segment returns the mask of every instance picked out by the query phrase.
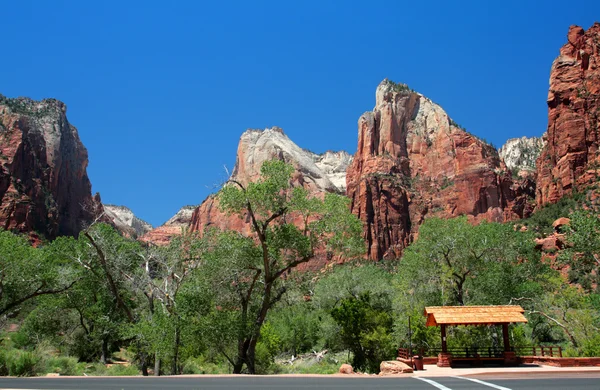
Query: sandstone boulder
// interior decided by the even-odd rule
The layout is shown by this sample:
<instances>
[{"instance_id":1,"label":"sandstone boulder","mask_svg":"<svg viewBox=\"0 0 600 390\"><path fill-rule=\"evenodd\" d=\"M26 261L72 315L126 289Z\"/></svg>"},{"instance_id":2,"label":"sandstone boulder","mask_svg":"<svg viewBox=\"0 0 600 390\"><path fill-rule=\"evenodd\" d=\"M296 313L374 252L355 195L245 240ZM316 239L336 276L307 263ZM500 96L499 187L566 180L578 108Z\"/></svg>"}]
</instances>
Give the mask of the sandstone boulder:
<instances>
[{"instance_id":1,"label":"sandstone boulder","mask_svg":"<svg viewBox=\"0 0 600 390\"><path fill-rule=\"evenodd\" d=\"M555 230L558 231L563 227L570 224L570 219L565 217L562 217L554 221L552 225Z\"/></svg>"},{"instance_id":2,"label":"sandstone boulder","mask_svg":"<svg viewBox=\"0 0 600 390\"><path fill-rule=\"evenodd\" d=\"M343 364L340 366L339 373L342 374L352 374L354 373L353 368L351 365L347 364Z\"/></svg>"},{"instance_id":3,"label":"sandstone boulder","mask_svg":"<svg viewBox=\"0 0 600 390\"><path fill-rule=\"evenodd\" d=\"M381 376L390 375L394 375L406 373L413 373L413 369L405 363L398 361L383 361L380 365L380 371L379 375Z\"/></svg>"}]
</instances>

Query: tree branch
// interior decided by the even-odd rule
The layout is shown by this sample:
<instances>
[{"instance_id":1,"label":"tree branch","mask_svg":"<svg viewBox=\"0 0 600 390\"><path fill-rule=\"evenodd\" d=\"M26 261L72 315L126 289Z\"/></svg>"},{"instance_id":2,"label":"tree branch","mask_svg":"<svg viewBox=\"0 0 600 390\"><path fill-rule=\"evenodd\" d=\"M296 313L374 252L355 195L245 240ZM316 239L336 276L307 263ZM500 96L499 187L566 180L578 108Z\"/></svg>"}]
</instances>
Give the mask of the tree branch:
<instances>
[{"instance_id":1,"label":"tree branch","mask_svg":"<svg viewBox=\"0 0 600 390\"><path fill-rule=\"evenodd\" d=\"M14 301L7 304L2 308L0 310L0 315L2 315L8 311L33 298L44 295L48 295L60 293L66 291L72 287L78 280L75 280L69 285L59 289L41 290L45 288L45 282L32 293Z\"/></svg>"},{"instance_id":2,"label":"tree branch","mask_svg":"<svg viewBox=\"0 0 600 390\"><path fill-rule=\"evenodd\" d=\"M117 305L123 310L130 322L134 323L134 318L130 310L124 303L119 293L115 282L108 268L107 262L103 251L97 244L88 231L84 231L84 235L90 240L90 242L95 249L99 257L100 262L103 269L106 277L109 284L110 289L117 302Z\"/></svg>"}]
</instances>

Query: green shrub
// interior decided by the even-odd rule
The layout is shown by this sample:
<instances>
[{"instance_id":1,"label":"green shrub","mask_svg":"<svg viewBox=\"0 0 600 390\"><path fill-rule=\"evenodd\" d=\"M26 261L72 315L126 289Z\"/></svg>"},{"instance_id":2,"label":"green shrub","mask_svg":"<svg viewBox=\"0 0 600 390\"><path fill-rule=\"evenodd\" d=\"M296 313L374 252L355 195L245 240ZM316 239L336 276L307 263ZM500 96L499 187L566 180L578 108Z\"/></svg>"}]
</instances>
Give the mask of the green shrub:
<instances>
[{"instance_id":1,"label":"green shrub","mask_svg":"<svg viewBox=\"0 0 600 390\"><path fill-rule=\"evenodd\" d=\"M12 350L7 353L8 373L11 376L34 376L37 374L36 365L40 362L40 358L37 354L33 352L16 350Z\"/></svg>"},{"instance_id":2,"label":"green shrub","mask_svg":"<svg viewBox=\"0 0 600 390\"><path fill-rule=\"evenodd\" d=\"M226 374L231 373L231 366L227 363L210 361L203 356L193 358L188 358L183 365L182 374Z\"/></svg>"},{"instance_id":3,"label":"green shrub","mask_svg":"<svg viewBox=\"0 0 600 390\"><path fill-rule=\"evenodd\" d=\"M77 375L81 375L83 372L85 367L85 363L78 363L77 359L73 357L63 356L57 357L48 357L41 362L40 372L47 373L57 373L61 375L72 376Z\"/></svg>"},{"instance_id":4,"label":"green shrub","mask_svg":"<svg viewBox=\"0 0 600 390\"><path fill-rule=\"evenodd\" d=\"M111 366L107 369L106 374L108 376L133 376L141 374L137 367L131 365L127 366L119 364L116 364Z\"/></svg>"},{"instance_id":5,"label":"green shrub","mask_svg":"<svg viewBox=\"0 0 600 390\"><path fill-rule=\"evenodd\" d=\"M7 376L8 374L8 354L6 350L2 349L0 349L0 376Z\"/></svg>"},{"instance_id":6,"label":"green shrub","mask_svg":"<svg viewBox=\"0 0 600 390\"><path fill-rule=\"evenodd\" d=\"M549 204L535 211L530 218L522 220L522 223L534 231L547 234L552 233L553 231L552 223L560 217L566 217L574 211L580 208L582 203L585 198L585 195L581 193L573 193L575 194L561 198L556 204Z\"/></svg>"}]
</instances>

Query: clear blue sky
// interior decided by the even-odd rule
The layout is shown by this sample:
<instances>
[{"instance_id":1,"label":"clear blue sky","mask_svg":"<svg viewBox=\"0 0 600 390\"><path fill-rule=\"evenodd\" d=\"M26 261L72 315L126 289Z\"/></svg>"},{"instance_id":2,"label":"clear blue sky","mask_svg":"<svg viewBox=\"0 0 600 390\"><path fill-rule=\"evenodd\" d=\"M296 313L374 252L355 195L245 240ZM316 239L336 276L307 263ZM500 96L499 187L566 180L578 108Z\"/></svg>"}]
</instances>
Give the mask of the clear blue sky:
<instances>
[{"instance_id":1,"label":"clear blue sky","mask_svg":"<svg viewBox=\"0 0 600 390\"><path fill-rule=\"evenodd\" d=\"M550 66L564 42L570 24L587 27L600 18L600 0L562 1L307 1L67 1L17 0L2 3L2 35L0 67L0 93L12 97L57 98L67 103L69 121L77 127L90 156L88 171L95 192L99 190L105 203L123 204L154 225L160 225L185 204L199 204L225 177L224 165L233 168L238 138L245 129L279 126L299 145L317 152L343 149L353 153L357 143L357 118L364 112L373 109L375 88L384 77L408 84L441 105L460 125L499 146L512 137L541 135L546 129L546 100Z\"/></svg>"}]
</instances>

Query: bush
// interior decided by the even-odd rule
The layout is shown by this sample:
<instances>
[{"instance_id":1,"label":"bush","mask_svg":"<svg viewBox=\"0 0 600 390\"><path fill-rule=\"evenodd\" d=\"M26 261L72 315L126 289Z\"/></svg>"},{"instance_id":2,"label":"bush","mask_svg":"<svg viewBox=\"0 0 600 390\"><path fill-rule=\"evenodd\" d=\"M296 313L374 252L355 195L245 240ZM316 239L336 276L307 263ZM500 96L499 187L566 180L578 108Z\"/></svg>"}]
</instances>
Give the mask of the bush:
<instances>
[{"instance_id":1,"label":"bush","mask_svg":"<svg viewBox=\"0 0 600 390\"><path fill-rule=\"evenodd\" d=\"M8 365L7 356L8 354L6 350L0 349L0 376L7 376L8 374Z\"/></svg>"},{"instance_id":2,"label":"bush","mask_svg":"<svg viewBox=\"0 0 600 390\"><path fill-rule=\"evenodd\" d=\"M106 375L109 376L133 376L141 374L137 367L130 365L129 366L118 364L116 364L111 366L107 368Z\"/></svg>"},{"instance_id":3,"label":"bush","mask_svg":"<svg viewBox=\"0 0 600 390\"><path fill-rule=\"evenodd\" d=\"M36 366L41 360L37 354L33 352L16 350L11 350L6 352L6 360L5 360L8 370L8 374L11 376L35 376L37 373Z\"/></svg>"},{"instance_id":4,"label":"bush","mask_svg":"<svg viewBox=\"0 0 600 390\"><path fill-rule=\"evenodd\" d=\"M539 233L549 234L553 232L552 224L557 218L569 216L572 212L580 208L582 203L585 198L585 195L581 193L572 193L574 194L561 198L556 204L548 204L537 210L527 219L522 220L522 223L527 226L532 230Z\"/></svg>"},{"instance_id":5,"label":"bush","mask_svg":"<svg viewBox=\"0 0 600 390\"><path fill-rule=\"evenodd\" d=\"M188 358L183 365L182 374L226 374L231 373L231 366L227 363L210 361L203 356L195 358Z\"/></svg>"},{"instance_id":6,"label":"bush","mask_svg":"<svg viewBox=\"0 0 600 390\"><path fill-rule=\"evenodd\" d=\"M77 359L73 357L63 356L57 357L48 357L42 360L39 369L40 373L57 373L61 375L71 376L78 375L82 375L85 367L85 363L78 363Z\"/></svg>"}]
</instances>

